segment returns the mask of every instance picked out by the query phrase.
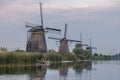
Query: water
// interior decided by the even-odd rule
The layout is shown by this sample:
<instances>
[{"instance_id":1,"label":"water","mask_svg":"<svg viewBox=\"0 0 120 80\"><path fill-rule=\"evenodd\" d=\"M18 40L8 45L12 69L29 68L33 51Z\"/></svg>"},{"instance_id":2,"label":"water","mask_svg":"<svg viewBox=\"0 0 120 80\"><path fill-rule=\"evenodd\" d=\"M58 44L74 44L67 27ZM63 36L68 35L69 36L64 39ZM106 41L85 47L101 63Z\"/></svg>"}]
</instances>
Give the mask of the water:
<instances>
[{"instance_id":1,"label":"water","mask_svg":"<svg viewBox=\"0 0 120 80\"><path fill-rule=\"evenodd\" d=\"M84 62L77 62L71 63L65 64L67 63L61 64L52 64L49 66L40 66L24 67L20 67L4 68L0 68L0 80L120 80L120 61L100 61L86 62L82 61Z\"/></svg>"}]
</instances>

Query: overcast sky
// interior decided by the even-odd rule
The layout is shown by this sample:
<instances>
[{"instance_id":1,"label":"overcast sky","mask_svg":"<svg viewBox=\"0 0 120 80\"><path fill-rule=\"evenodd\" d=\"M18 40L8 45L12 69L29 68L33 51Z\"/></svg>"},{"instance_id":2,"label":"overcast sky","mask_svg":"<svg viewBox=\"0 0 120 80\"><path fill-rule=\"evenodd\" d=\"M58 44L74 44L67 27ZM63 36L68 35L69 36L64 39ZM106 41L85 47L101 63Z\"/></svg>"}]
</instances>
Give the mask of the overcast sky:
<instances>
[{"instance_id":1,"label":"overcast sky","mask_svg":"<svg viewBox=\"0 0 120 80\"><path fill-rule=\"evenodd\" d=\"M26 39L27 33L26 35L27 28L25 28L25 22L29 22L35 24L40 24L39 2L41 1L43 3L43 7L44 27L60 28L60 29L64 30L64 26L66 22L69 25L67 38L79 40L81 38L79 37L80 33L82 33L83 43L85 43L89 44L89 38L92 38L92 45L98 49L93 52L104 53L104 54L119 53L120 51L120 35L119 37L120 31L120 0L0 0L0 46L6 47L10 50L14 50L18 48L21 49L25 50L26 44ZM47 41L48 49L53 49L58 50L58 48L54 40L48 40L47 38ZM46 39L48 36L55 37L63 37L63 34L59 35L54 35L49 33L46 35ZM74 42L70 47L71 51L74 47Z\"/></svg>"}]
</instances>

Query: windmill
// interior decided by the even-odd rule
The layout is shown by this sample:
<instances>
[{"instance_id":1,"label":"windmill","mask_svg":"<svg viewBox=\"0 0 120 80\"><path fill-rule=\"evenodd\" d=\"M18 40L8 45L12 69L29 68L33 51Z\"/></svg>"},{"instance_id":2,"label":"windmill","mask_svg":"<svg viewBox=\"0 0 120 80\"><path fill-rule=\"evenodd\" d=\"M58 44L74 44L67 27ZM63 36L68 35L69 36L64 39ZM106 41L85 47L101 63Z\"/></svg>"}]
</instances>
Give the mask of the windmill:
<instances>
[{"instance_id":1,"label":"windmill","mask_svg":"<svg viewBox=\"0 0 120 80\"><path fill-rule=\"evenodd\" d=\"M82 42L82 36L80 32L80 40L81 42L78 43L74 46L79 49L83 49L83 46L88 46L88 44L83 44Z\"/></svg>"},{"instance_id":2,"label":"windmill","mask_svg":"<svg viewBox=\"0 0 120 80\"><path fill-rule=\"evenodd\" d=\"M92 49L98 49L96 47L92 47L91 38L90 39L90 46L87 46L86 49L89 53L90 51L90 55L92 55Z\"/></svg>"},{"instance_id":3,"label":"windmill","mask_svg":"<svg viewBox=\"0 0 120 80\"><path fill-rule=\"evenodd\" d=\"M54 31L58 32L62 31L60 29L48 28L44 28L43 25L44 27L43 22L42 8L42 4L40 1L40 11L41 21L41 25L36 25L29 23L25 23L25 26L30 28L27 32L27 42L26 51L29 52L47 52L47 47L45 34L50 31Z\"/></svg>"},{"instance_id":4,"label":"windmill","mask_svg":"<svg viewBox=\"0 0 120 80\"><path fill-rule=\"evenodd\" d=\"M78 40L74 40L68 39L66 38L67 34L66 35L67 31L67 24L65 24L65 26L64 37L62 39L58 38L48 37L50 39L58 40L59 42L59 52L62 53L69 53L69 47L68 42L82 42Z\"/></svg>"}]
</instances>

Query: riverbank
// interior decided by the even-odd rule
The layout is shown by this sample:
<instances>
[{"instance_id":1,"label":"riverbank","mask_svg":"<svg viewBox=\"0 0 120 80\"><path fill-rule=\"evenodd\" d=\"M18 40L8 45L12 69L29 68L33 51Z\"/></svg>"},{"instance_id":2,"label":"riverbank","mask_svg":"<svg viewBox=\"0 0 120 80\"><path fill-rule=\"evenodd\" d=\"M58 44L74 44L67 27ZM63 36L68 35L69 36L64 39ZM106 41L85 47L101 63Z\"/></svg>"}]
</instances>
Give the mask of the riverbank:
<instances>
[{"instance_id":1,"label":"riverbank","mask_svg":"<svg viewBox=\"0 0 120 80\"><path fill-rule=\"evenodd\" d=\"M0 53L0 66L4 67L5 66L16 66L29 65L35 65L36 62L39 57L38 58L39 54L40 53L31 53L31 54L24 52L19 52L21 53L15 52L8 52L6 53Z\"/></svg>"},{"instance_id":2,"label":"riverbank","mask_svg":"<svg viewBox=\"0 0 120 80\"><path fill-rule=\"evenodd\" d=\"M49 61L51 63L56 63L64 61L71 61L79 59L73 54L66 54L52 53L35 53L21 52L7 52L5 53L0 53L0 67L4 67L8 66L6 67L17 66L27 66L36 65L37 62L38 64L38 60L47 61Z\"/></svg>"},{"instance_id":3,"label":"riverbank","mask_svg":"<svg viewBox=\"0 0 120 80\"><path fill-rule=\"evenodd\" d=\"M51 63L69 63L79 61L84 61L99 60L113 60L115 59L109 56L91 56L90 58L86 59L86 58L84 59L79 56L81 55L77 56L76 54L72 53L63 54L55 52L41 53L33 52L35 53L21 52L3 52L5 53L0 53L0 67L11 67L18 66L16 67L23 66L35 66L38 62L38 60L43 61L49 61Z\"/></svg>"}]
</instances>

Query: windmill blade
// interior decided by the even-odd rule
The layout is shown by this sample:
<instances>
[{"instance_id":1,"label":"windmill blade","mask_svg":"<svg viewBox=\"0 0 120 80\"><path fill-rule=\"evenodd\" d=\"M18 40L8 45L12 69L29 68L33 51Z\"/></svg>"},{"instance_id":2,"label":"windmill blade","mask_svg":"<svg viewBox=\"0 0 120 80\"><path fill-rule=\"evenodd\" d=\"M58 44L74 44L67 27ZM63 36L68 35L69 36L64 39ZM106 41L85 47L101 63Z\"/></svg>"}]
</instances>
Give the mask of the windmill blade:
<instances>
[{"instance_id":1,"label":"windmill blade","mask_svg":"<svg viewBox=\"0 0 120 80\"><path fill-rule=\"evenodd\" d=\"M92 46L91 37L90 39L90 48Z\"/></svg>"},{"instance_id":2,"label":"windmill blade","mask_svg":"<svg viewBox=\"0 0 120 80\"><path fill-rule=\"evenodd\" d=\"M78 40L73 40L67 39L67 41L72 42L82 42Z\"/></svg>"},{"instance_id":3,"label":"windmill blade","mask_svg":"<svg viewBox=\"0 0 120 80\"><path fill-rule=\"evenodd\" d=\"M60 34L61 32L61 30L60 29L50 28L45 28L46 32L47 32L55 34Z\"/></svg>"},{"instance_id":4,"label":"windmill blade","mask_svg":"<svg viewBox=\"0 0 120 80\"><path fill-rule=\"evenodd\" d=\"M42 4L43 3L39 2L40 6L40 12L41 24L43 30L43 17L42 8Z\"/></svg>"},{"instance_id":5,"label":"windmill blade","mask_svg":"<svg viewBox=\"0 0 120 80\"><path fill-rule=\"evenodd\" d=\"M82 44L82 46L88 46L88 44Z\"/></svg>"},{"instance_id":6,"label":"windmill blade","mask_svg":"<svg viewBox=\"0 0 120 80\"><path fill-rule=\"evenodd\" d=\"M82 34L80 32L80 38L82 44Z\"/></svg>"},{"instance_id":7,"label":"windmill blade","mask_svg":"<svg viewBox=\"0 0 120 80\"><path fill-rule=\"evenodd\" d=\"M67 24L65 24L65 28L64 37L65 39L67 35Z\"/></svg>"},{"instance_id":8,"label":"windmill blade","mask_svg":"<svg viewBox=\"0 0 120 80\"><path fill-rule=\"evenodd\" d=\"M95 47L90 47L93 49L98 49Z\"/></svg>"},{"instance_id":9,"label":"windmill blade","mask_svg":"<svg viewBox=\"0 0 120 80\"><path fill-rule=\"evenodd\" d=\"M56 44L59 49L59 45L58 42L60 41L56 41Z\"/></svg>"},{"instance_id":10,"label":"windmill blade","mask_svg":"<svg viewBox=\"0 0 120 80\"><path fill-rule=\"evenodd\" d=\"M60 31L58 32L62 31L60 29L52 28L47 28L45 29L49 30Z\"/></svg>"},{"instance_id":11,"label":"windmill blade","mask_svg":"<svg viewBox=\"0 0 120 80\"><path fill-rule=\"evenodd\" d=\"M60 40L62 40L58 38L48 37L49 39Z\"/></svg>"},{"instance_id":12,"label":"windmill blade","mask_svg":"<svg viewBox=\"0 0 120 80\"><path fill-rule=\"evenodd\" d=\"M34 24L26 22L25 21L25 26L28 27L34 28L35 27L42 27L39 25Z\"/></svg>"}]
</instances>

